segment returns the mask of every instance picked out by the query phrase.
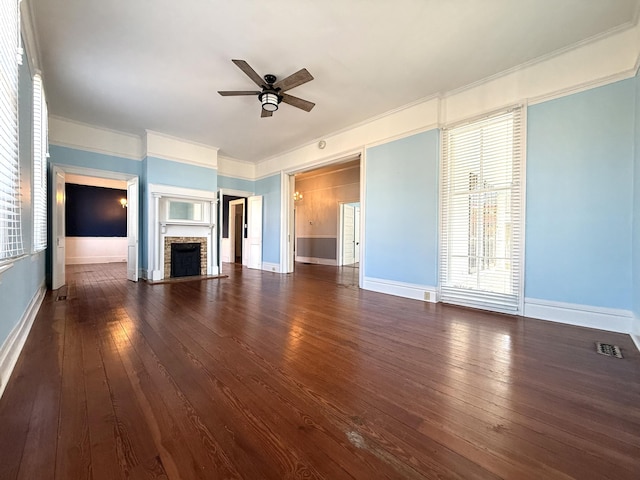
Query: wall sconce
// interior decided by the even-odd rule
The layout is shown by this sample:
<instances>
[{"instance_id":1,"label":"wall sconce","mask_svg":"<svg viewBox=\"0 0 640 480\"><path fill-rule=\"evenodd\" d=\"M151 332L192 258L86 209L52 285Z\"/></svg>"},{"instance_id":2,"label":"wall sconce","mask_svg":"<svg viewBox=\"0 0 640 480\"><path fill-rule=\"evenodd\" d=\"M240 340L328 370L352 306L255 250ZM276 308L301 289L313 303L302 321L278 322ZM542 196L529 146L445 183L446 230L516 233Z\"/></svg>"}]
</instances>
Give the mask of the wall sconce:
<instances>
[{"instance_id":1,"label":"wall sconce","mask_svg":"<svg viewBox=\"0 0 640 480\"><path fill-rule=\"evenodd\" d=\"M294 201L299 201L303 199L303 195L300 192L296 191L293 196Z\"/></svg>"},{"instance_id":2,"label":"wall sconce","mask_svg":"<svg viewBox=\"0 0 640 480\"><path fill-rule=\"evenodd\" d=\"M128 206L128 202L126 198L121 198L119 201L120 205L121 203L122 208L126 208Z\"/></svg>"}]
</instances>

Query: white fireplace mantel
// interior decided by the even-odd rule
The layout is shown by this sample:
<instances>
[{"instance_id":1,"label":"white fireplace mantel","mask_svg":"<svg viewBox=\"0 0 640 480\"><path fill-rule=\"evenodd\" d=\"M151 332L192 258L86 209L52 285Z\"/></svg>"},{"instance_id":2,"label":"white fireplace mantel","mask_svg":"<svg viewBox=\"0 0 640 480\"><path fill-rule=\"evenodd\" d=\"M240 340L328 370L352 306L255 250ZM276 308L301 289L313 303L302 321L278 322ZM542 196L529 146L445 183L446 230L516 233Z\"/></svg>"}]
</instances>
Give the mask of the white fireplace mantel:
<instances>
[{"instance_id":1,"label":"white fireplace mantel","mask_svg":"<svg viewBox=\"0 0 640 480\"><path fill-rule=\"evenodd\" d=\"M217 253L216 204L216 192L153 184L148 184L148 200L149 208L148 227L149 234L148 245L148 278L153 281L163 280L169 274L164 271L165 237L203 237L207 239L207 275L215 275L219 273ZM186 200L205 203L205 212L202 222L168 220L167 215L167 204L169 200Z\"/></svg>"}]
</instances>

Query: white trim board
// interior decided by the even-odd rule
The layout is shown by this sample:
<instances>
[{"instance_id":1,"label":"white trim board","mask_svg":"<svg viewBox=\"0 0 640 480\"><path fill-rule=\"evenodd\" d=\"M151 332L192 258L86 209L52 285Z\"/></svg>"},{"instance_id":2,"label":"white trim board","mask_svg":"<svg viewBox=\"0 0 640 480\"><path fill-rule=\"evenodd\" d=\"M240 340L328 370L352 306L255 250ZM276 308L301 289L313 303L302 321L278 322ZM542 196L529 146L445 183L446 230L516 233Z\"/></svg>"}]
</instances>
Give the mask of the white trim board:
<instances>
[{"instance_id":1,"label":"white trim board","mask_svg":"<svg viewBox=\"0 0 640 480\"><path fill-rule=\"evenodd\" d=\"M262 262L262 270L265 271L275 273L281 273L281 271L280 264L276 263L264 262Z\"/></svg>"},{"instance_id":2,"label":"white trim board","mask_svg":"<svg viewBox=\"0 0 640 480\"><path fill-rule=\"evenodd\" d=\"M640 351L640 335L636 335L632 334L630 336L638 351Z\"/></svg>"},{"instance_id":3,"label":"white trim board","mask_svg":"<svg viewBox=\"0 0 640 480\"><path fill-rule=\"evenodd\" d=\"M295 256L295 262L313 264L333 266L339 265L337 259L328 259L316 257L309 257ZM334 236L329 238L335 238ZM307 238L312 238L310 237L304 237Z\"/></svg>"},{"instance_id":4,"label":"white trim board","mask_svg":"<svg viewBox=\"0 0 640 480\"><path fill-rule=\"evenodd\" d=\"M539 319L572 325L603 330L620 333L630 334L633 316L631 312L627 310L600 307L530 298L525 298L524 307L524 316Z\"/></svg>"},{"instance_id":5,"label":"white trim board","mask_svg":"<svg viewBox=\"0 0 640 480\"><path fill-rule=\"evenodd\" d=\"M29 333L46 293L46 289L43 283L36 292L33 297L21 319L12 330L2 346L0 348L0 397L1 397L10 378Z\"/></svg>"},{"instance_id":6,"label":"white trim board","mask_svg":"<svg viewBox=\"0 0 640 480\"><path fill-rule=\"evenodd\" d=\"M386 294L433 303L437 303L437 288L434 286L423 285L382 279L369 277L364 277L363 285L363 289ZM425 300L425 293L429 293L429 300Z\"/></svg>"}]
</instances>

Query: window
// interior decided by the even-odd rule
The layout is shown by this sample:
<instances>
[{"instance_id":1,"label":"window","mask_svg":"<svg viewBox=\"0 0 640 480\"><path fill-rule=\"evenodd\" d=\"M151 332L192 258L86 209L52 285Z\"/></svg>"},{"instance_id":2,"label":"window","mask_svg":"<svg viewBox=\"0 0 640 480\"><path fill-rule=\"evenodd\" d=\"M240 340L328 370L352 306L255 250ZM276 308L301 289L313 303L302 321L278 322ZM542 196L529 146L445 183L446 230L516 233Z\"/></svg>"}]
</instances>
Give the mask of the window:
<instances>
[{"instance_id":1,"label":"window","mask_svg":"<svg viewBox=\"0 0 640 480\"><path fill-rule=\"evenodd\" d=\"M457 304L509 313L519 313L521 301L521 266L522 172L521 109L517 108L488 118L443 130L443 139L440 282L442 301Z\"/></svg>"},{"instance_id":2,"label":"window","mask_svg":"<svg viewBox=\"0 0 640 480\"><path fill-rule=\"evenodd\" d=\"M46 208L48 140L47 131L47 106L41 76L37 73L33 79L33 107L34 111L33 128L33 230L33 250L37 252L45 249L47 245L47 213Z\"/></svg>"},{"instance_id":3,"label":"window","mask_svg":"<svg viewBox=\"0 0 640 480\"><path fill-rule=\"evenodd\" d=\"M20 60L19 37L18 25L19 21L17 0L0 0L0 86L1 90L0 105L0 261L9 258L21 255L23 251L21 228L20 183L20 176L18 146L18 69Z\"/></svg>"}]
</instances>

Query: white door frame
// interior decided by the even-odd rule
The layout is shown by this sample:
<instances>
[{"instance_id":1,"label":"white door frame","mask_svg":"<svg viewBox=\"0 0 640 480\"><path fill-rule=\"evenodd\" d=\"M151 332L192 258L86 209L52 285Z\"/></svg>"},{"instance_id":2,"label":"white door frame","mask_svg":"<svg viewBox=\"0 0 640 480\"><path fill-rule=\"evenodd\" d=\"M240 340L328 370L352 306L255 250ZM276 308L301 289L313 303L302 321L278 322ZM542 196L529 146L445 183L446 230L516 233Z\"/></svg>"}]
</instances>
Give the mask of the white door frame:
<instances>
[{"instance_id":1,"label":"white door frame","mask_svg":"<svg viewBox=\"0 0 640 480\"><path fill-rule=\"evenodd\" d=\"M65 211L66 199L65 188L66 184L65 173L60 167L54 166L52 170L52 196L51 200L52 210L51 232L52 230L51 255L51 286L52 290L57 290L66 284L66 249L65 245L66 241L66 216Z\"/></svg>"},{"instance_id":2,"label":"white door frame","mask_svg":"<svg viewBox=\"0 0 640 480\"><path fill-rule=\"evenodd\" d=\"M235 249L235 208L233 216L231 213L234 206L242 205L242 230L243 234L241 240L241 252L242 256L241 263L245 264L245 255L244 234L246 222L245 199L237 199L229 202L229 212L228 227L230 247L230 259L231 263L235 263L236 252Z\"/></svg>"},{"instance_id":3,"label":"white door frame","mask_svg":"<svg viewBox=\"0 0 640 480\"><path fill-rule=\"evenodd\" d=\"M222 247L223 231L222 227L223 223L223 208L224 196L233 196L247 198L255 195L255 192L223 188L219 188L217 192L218 204L218 250L219 248L218 254L219 272L222 273ZM243 239L243 265L246 265L245 260L247 259L246 255L247 247L247 239ZM246 225L247 208L245 206L244 211L244 220Z\"/></svg>"},{"instance_id":4,"label":"white door frame","mask_svg":"<svg viewBox=\"0 0 640 480\"><path fill-rule=\"evenodd\" d=\"M248 226L248 243L247 247L248 251L248 268L257 269L262 269L263 259L263 232L264 228L263 221L263 197L262 195L248 197L247 202Z\"/></svg>"},{"instance_id":5,"label":"white door frame","mask_svg":"<svg viewBox=\"0 0 640 480\"><path fill-rule=\"evenodd\" d=\"M72 174L113 180L128 181L135 179L139 182L139 176L134 174L129 174L111 171L59 164L53 164L53 179L55 183L56 172L60 172L63 176L67 174ZM57 204L55 196L55 188L52 200L52 231L55 235L54 225L58 220L62 220L61 228L65 228L64 211L60 211ZM56 267L54 255L52 255L52 288L54 287L53 280L57 275L60 276L59 267ZM140 238L139 233L139 222L135 222L131 232L127 235L134 235L136 240ZM52 248L56 248L55 244L57 241L54 236ZM140 257L140 253L138 249L138 258ZM138 197L138 205L141 204ZM63 280L65 275L63 272L62 276Z\"/></svg>"},{"instance_id":6,"label":"white door frame","mask_svg":"<svg viewBox=\"0 0 640 480\"><path fill-rule=\"evenodd\" d=\"M360 161L360 190L359 199L361 215L360 222L360 256L358 260L359 264L359 288L363 287L365 268L364 258L365 246L365 230L364 226L365 218L365 189L366 153L365 148L360 148L355 150L316 160L308 163L301 167L297 167L281 171L281 201L280 252L280 267L282 273L292 273L294 266L293 245L294 239L289 240L294 234L293 224L294 208L293 194L295 190L295 174L312 170L330 165L354 160L359 157Z\"/></svg>"}]
</instances>

